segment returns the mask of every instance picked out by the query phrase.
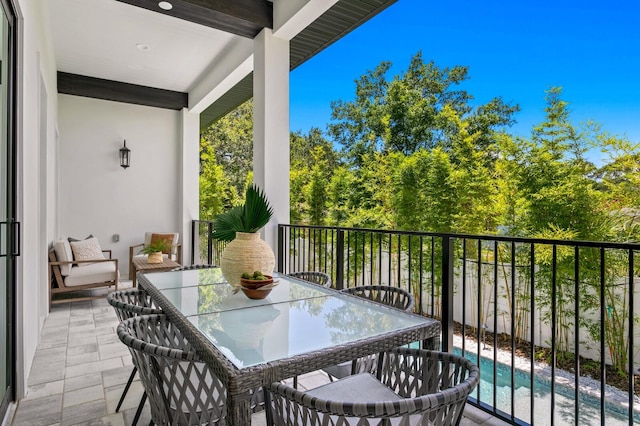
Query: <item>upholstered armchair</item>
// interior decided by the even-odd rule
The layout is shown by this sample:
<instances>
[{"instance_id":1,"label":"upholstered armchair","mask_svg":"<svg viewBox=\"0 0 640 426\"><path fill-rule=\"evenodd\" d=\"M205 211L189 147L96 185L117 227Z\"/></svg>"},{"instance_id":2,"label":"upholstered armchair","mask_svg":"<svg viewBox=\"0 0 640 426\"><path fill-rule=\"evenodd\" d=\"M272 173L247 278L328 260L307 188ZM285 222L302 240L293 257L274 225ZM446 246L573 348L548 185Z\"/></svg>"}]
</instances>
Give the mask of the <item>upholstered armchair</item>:
<instances>
[{"instance_id":1,"label":"upholstered armchair","mask_svg":"<svg viewBox=\"0 0 640 426\"><path fill-rule=\"evenodd\" d=\"M145 235L144 242L130 247L129 254L129 279L132 281L135 273L133 262L134 257L147 257L147 255L139 253L142 248L160 239L163 239L170 243L171 249L167 252L163 252L163 258L168 258L178 263L182 264L182 247L179 242L179 233L170 233L146 232Z\"/></svg>"}]
</instances>

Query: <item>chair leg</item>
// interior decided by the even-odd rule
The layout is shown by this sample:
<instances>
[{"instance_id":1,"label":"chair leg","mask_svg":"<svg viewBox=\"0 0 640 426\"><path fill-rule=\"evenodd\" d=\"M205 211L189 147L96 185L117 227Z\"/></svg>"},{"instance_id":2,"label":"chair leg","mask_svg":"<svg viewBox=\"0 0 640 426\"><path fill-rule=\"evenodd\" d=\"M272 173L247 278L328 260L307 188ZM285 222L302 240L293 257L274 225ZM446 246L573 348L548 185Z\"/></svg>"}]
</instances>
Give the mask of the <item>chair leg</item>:
<instances>
[{"instance_id":1,"label":"chair leg","mask_svg":"<svg viewBox=\"0 0 640 426\"><path fill-rule=\"evenodd\" d=\"M130 375L127 383L120 398L119 402L116 409L116 412L120 412L119 411L128 391L133 380L137 372L137 367L136 369L135 365Z\"/></svg>"},{"instance_id":2,"label":"chair leg","mask_svg":"<svg viewBox=\"0 0 640 426\"><path fill-rule=\"evenodd\" d=\"M266 425L269 426L274 426L274 418L273 407L271 403L270 397L270 393L266 385L263 389L264 395L265 411Z\"/></svg>"},{"instance_id":3,"label":"chair leg","mask_svg":"<svg viewBox=\"0 0 640 426\"><path fill-rule=\"evenodd\" d=\"M136 426L146 401L147 397L146 391L145 391L138 406L137 410L132 423L132 426ZM150 423L153 424L153 422Z\"/></svg>"}]
</instances>

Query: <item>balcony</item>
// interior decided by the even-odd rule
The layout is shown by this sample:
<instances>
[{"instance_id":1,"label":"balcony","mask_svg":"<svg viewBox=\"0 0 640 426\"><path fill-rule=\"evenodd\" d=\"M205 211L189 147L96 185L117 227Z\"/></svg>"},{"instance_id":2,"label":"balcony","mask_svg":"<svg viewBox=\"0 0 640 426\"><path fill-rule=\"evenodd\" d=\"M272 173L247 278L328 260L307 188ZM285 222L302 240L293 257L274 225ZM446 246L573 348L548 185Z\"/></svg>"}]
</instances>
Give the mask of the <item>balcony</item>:
<instances>
[{"instance_id":1,"label":"balcony","mask_svg":"<svg viewBox=\"0 0 640 426\"><path fill-rule=\"evenodd\" d=\"M442 350L462 353L481 366L481 383L469 400L469 404L496 418L511 424L573 424L574 418L578 424L625 424L640 423L637 373L639 356L636 343L639 339L637 286L640 281L638 269L640 244L627 244L485 236L288 225L280 225L278 235L278 270L284 272L311 270L329 273L336 288L380 284L401 287L413 293L416 299L416 313L440 319L443 323ZM218 262L221 246L209 239L211 222L195 221L193 228L195 262Z\"/></svg>"}]
</instances>

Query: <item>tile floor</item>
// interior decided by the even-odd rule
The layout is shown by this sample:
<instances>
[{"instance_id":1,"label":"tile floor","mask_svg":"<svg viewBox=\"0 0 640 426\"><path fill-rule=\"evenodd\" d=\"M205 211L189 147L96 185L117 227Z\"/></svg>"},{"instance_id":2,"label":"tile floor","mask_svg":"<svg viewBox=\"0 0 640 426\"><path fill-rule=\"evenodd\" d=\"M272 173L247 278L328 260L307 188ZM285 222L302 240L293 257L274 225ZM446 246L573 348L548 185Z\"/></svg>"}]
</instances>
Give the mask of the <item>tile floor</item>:
<instances>
[{"instance_id":1,"label":"tile floor","mask_svg":"<svg viewBox=\"0 0 640 426\"><path fill-rule=\"evenodd\" d=\"M115 331L118 321L112 308L104 298L92 301L55 305L45 323L29 377L26 397L19 402L13 417L12 426L82 425L130 425L143 391L141 383L137 380L133 383L120 411L115 413L117 404L132 367L130 355L127 349L118 339ZM488 414L467 406L462 426L504 424ZM310 388L328 382L326 375L316 372L300 377L300 386ZM149 410L145 407L138 425L148 425L150 420ZM264 425L264 415L255 422Z\"/></svg>"}]
</instances>

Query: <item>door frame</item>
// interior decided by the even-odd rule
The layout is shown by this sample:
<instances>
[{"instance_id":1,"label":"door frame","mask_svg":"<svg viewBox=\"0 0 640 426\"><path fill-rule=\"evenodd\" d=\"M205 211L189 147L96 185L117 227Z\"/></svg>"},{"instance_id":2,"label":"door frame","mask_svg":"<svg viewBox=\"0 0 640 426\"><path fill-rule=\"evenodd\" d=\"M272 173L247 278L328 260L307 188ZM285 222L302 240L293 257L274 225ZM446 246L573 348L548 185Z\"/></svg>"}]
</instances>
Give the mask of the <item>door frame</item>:
<instances>
[{"instance_id":1,"label":"door frame","mask_svg":"<svg viewBox=\"0 0 640 426\"><path fill-rule=\"evenodd\" d=\"M7 217L8 221L7 264L6 280L7 286L7 321L6 325L8 336L7 364L0 367L8 369L8 385L7 392L0 404L0 419L5 417L10 403L16 400L17 361L16 354L17 334L16 325L17 321L16 314L17 298L16 285L17 257L20 251L20 240L19 225L17 221L17 203L18 199L17 186L17 154L18 150L17 131L17 95L18 43L18 22L14 0L0 0L0 5L6 17L8 25L8 55L9 66L6 78L8 86L7 97L7 174Z\"/></svg>"}]
</instances>

